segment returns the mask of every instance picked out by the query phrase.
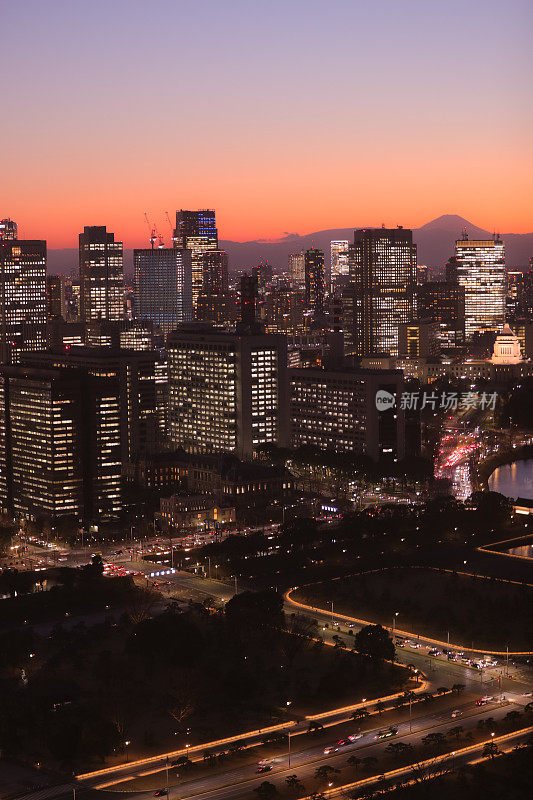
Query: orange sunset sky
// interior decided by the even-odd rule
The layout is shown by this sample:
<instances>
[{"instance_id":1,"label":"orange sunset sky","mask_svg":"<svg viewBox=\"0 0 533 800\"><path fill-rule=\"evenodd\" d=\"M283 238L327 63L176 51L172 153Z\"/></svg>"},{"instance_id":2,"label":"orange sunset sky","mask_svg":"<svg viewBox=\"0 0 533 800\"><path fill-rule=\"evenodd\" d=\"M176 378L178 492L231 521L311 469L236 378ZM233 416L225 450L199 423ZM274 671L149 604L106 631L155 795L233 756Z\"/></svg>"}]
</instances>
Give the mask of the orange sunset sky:
<instances>
[{"instance_id":1,"label":"orange sunset sky","mask_svg":"<svg viewBox=\"0 0 533 800\"><path fill-rule=\"evenodd\" d=\"M533 230L532 176L533 170L531 78L533 59L530 43L533 9L529 2L435 2L379 0L270 2L122 2L37 2L11 3L1 14L9 35L2 53L4 72L0 150L2 154L0 215L17 219L23 238L46 238L50 248L77 246L77 234L86 224L105 224L130 247L146 244L148 234L143 214L146 210L169 242L170 230L163 212L182 208L215 207L221 239L267 239L328 228L385 224L416 227L443 213L457 213L488 230L525 232Z\"/></svg>"}]
</instances>

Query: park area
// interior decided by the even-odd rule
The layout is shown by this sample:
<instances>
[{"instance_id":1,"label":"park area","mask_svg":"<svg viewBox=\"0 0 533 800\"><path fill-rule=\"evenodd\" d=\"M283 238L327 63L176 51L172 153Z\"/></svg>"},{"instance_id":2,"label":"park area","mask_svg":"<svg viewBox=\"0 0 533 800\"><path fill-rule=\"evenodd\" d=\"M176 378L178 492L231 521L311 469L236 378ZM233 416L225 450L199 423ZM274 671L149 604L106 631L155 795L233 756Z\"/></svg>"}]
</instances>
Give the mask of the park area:
<instances>
[{"instance_id":1,"label":"park area","mask_svg":"<svg viewBox=\"0 0 533 800\"><path fill-rule=\"evenodd\" d=\"M332 602L336 613L349 615L391 628L394 617L396 628L415 635L425 636L469 648L505 651L507 647L512 651L532 650L531 632L533 628L533 588L529 585L492 578L475 577L449 571L426 568L390 568L349 576L342 579L306 585L291 594L294 599L330 611Z\"/></svg>"},{"instance_id":2,"label":"park area","mask_svg":"<svg viewBox=\"0 0 533 800\"><path fill-rule=\"evenodd\" d=\"M406 670L376 658L323 644L314 625L301 616L284 616L282 596L270 591L239 594L227 603L224 611L213 612L200 604L170 602L164 611L157 610L163 599L149 592L145 606L131 604L118 616L102 618L96 625L80 620L74 626L58 622L53 626L29 625L0 633L0 690L4 699L0 711L0 747L6 757L68 771L124 761L241 733L353 703L399 691L408 684ZM81 573L88 594L98 595L110 582L96 571ZM14 605L20 599L26 609L28 596L0 601ZM62 598L63 588L47 593Z\"/></svg>"}]
</instances>

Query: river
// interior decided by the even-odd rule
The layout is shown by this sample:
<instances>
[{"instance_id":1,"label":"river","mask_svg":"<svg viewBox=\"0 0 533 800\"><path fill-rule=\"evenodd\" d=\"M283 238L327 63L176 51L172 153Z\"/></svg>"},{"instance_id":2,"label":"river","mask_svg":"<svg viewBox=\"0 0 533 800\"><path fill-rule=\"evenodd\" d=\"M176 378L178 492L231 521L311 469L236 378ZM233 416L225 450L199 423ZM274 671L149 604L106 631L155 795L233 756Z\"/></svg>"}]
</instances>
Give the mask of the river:
<instances>
[{"instance_id":1,"label":"river","mask_svg":"<svg viewBox=\"0 0 533 800\"><path fill-rule=\"evenodd\" d=\"M533 459L527 459L500 466L492 473L488 480L489 489L500 493L508 497L515 499L519 497L525 498L533 500Z\"/></svg>"}]
</instances>

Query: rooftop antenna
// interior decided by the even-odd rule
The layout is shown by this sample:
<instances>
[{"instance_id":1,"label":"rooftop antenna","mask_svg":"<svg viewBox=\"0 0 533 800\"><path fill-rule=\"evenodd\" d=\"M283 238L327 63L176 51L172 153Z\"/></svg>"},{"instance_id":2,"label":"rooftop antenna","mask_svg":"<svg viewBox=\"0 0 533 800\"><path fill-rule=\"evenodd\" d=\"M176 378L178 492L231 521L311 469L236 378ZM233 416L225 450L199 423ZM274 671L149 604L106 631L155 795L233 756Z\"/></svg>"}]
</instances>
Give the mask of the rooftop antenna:
<instances>
[{"instance_id":1,"label":"rooftop antenna","mask_svg":"<svg viewBox=\"0 0 533 800\"><path fill-rule=\"evenodd\" d=\"M462 240L464 241L468 241L468 232L466 227L464 225L462 228Z\"/></svg>"}]
</instances>

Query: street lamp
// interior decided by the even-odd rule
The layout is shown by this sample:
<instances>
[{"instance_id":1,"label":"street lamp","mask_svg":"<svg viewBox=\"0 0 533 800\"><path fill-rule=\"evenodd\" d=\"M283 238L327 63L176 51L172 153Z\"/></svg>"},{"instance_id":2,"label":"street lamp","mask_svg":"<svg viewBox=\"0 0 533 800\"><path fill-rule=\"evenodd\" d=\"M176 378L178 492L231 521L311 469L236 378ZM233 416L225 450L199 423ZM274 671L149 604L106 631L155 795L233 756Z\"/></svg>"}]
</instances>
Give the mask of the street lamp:
<instances>
[{"instance_id":1,"label":"street lamp","mask_svg":"<svg viewBox=\"0 0 533 800\"><path fill-rule=\"evenodd\" d=\"M128 740L127 739L124 743L126 755L126 764L128 761L128 747L131 743L132 742Z\"/></svg>"},{"instance_id":2,"label":"street lamp","mask_svg":"<svg viewBox=\"0 0 533 800\"><path fill-rule=\"evenodd\" d=\"M398 616L399 612L394 612L392 619L392 637L394 640L395 629L396 617Z\"/></svg>"}]
</instances>

